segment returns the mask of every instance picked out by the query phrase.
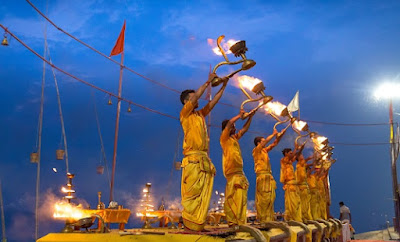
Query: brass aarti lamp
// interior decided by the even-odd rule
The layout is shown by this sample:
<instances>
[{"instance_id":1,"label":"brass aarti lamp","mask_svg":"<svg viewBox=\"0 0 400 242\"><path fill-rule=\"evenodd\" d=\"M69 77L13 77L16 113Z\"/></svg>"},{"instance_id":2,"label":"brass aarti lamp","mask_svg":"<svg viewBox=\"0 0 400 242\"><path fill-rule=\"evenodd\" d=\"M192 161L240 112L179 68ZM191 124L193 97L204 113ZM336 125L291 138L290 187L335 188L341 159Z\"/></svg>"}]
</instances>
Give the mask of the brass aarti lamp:
<instances>
[{"instance_id":1,"label":"brass aarti lamp","mask_svg":"<svg viewBox=\"0 0 400 242\"><path fill-rule=\"evenodd\" d=\"M229 60L225 52L221 46L222 39L226 36L222 35L218 37L217 41L217 45L225 60L225 61L218 63L213 69L212 73L216 74L217 69L222 66L225 65L234 65L242 63L242 66L228 75L226 77L230 78L237 73L243 70L247 70L252 68L256 63L254 60L247 59L246 55L245 54L248 49L247 49L245 41L243 40L236 43L232 46L230 47L230 51L236 56L234 57L239 57L239 55L242 59L238 61L233 62L229 61ZM213 79L211 83L213 87L220 85L222 82L222 78L217 77Z\"/></svg>"},{"instance_id":2,"label":"brass aarti lamp","mask_svg":"<svg viewBox=\"0 0 400 242\"><path fill-rule=\"evenodd\" d=\"M242 91L246 96L248 99L242 102L241 107L241 109L244 109L244 105L248 103L255 102L259 102L259 104L257 107L246 113L240 118L245 119L250 115L255 112L260 108L272 100L273 100L273 96L268 96L264 93L265 87L262 81L256 78L242 76L242 78L250 78L247 80L239 80L239 86ZM253 98L246 90L243 85L242 81L244 81L248 82L248 87L251 91L257 95L261 95L261 96L257 98Z\"/></svg>"},{"instance_id":3,"label":"brass aarti lamp","mask_svg":"<svg viewBox=\"0 0 400 242\"><path fill-rule=\"evenodd\" d=\"M311 132L309 131L309 127L306 121L298 120L297 118L293 117L292 119L291 117L291 122L292 128L298 135L295 140L295 147L299 146L298 145L298 143L301 138L309 136ZM307 139L303 142L303 146L304 145L307 143L308 139ZM301 134L301 132L308 132L305 134Z\"/></svg>"}]
</instances>

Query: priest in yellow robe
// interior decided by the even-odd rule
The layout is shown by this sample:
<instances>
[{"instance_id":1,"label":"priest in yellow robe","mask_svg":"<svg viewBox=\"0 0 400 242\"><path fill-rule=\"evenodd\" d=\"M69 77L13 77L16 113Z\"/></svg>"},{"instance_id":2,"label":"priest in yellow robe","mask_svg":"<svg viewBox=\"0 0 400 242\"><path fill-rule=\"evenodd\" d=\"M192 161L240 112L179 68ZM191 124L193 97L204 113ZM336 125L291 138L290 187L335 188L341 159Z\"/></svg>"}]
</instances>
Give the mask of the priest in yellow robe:
<instances>
[{"instance_id":1,"label":"priest in yellow robe","mask_svg":"<svg viewBox=\"0 0 400 242\"><path fill-rule=\"evenodd\" d=\"M226 215L226 219L229 225L241 225L246 223L247 201L247 194L249 183L243 171L243 161L240 146L238 141L248 130L252 119L255 112L249 115L247 120L242 129L236 133L235 122L244 115L244 111L241 110L240 114L229 120L224 120L222 123L222 133L220 138L220 142L223 152L222 167L223 165L223 173L227 180L225 192L225 199L224 210Z\"/></svg>"},{"instance_id":2,"label":"priest in yellow robe","mask_svg":"<svg viewBox=\"0 0 400 242\"><path fill-rule=\"evenodd\" d=\"M310 200L310 209L313 221L314 220L321 219L322 217L321 218L320 199L321 201L320 193L317 186L318 174L314 167L308 170L307 182L308 186L309 186L311 199Z\"/></svg>"},{"instance_id":3,"label":"priest in yellow robe","mask_svg":"<svg viewBox=\"0 0 400 242\"><path fill-rule=\"evenodd\" d=\"M208 79L198 90L186 90L181 93L180 99L183 105L184 105L180 113L180 121L184 132L183 149L184 156L182 163L181 195L183 208L182 215L185 228L190 230L199 231L203 230L205 224L212 192L214 177L216 172L215 168L208 155L209 143L209 138L205 118L211 111L221 97L227 85L228 78L223 78L223 85L211 101L200 110L196 110L198 107L198 101L215 76L215 74L210 74Z\"/></svg>"},{"instance_id":4,"label":"priest in yellow robe","mask_svg":"<svg viewBox=\"0 0 400 242\"><path fill-rule=\"evenodd\" d=\"M280 182L283 183L283 188L285 191L285 220L287 221L292 220L302 222L302 215L300 201L299 191L294 169L293 164L304 147L305 146L301 146L299 150L296 146L296 150L294 152L289 148L285 148L281 153L285 156L281 160L281 173Z\"/></svg>"},{"instance_id":5,"label":"priest in yellow robe","mask_svg":"<svg viewBox=\"0 0 400 242\"><path fill-rule=\"evenodd\" d=\"M303 221L312 220L311 207L310 209L311 194L307 181L307 161L311 160L313 156L307 157L309 158L304 158L303 154L301 153L298 158L297 161L298 161L296 165L296 179L298 183L299 192L302 215L302 217Z\"/></svg>"},{"instance_id":6,"label":"priest in yellow robe","mask_svg":"<svg viewBox=\"0 0 400 242\"><path fill-rule=\"evenodd\" d=\"M276 191L276 182L272 174L271 169L270 159L268 153L280 142L281 138L286 131L285 129L279 133L275 128L272 134L266 138L262 137L256 137L254 140L255 147L252 152L253 157L254 161L254 167L256 175L256 190L255 201L257 214L257 218L260 223L263 223L275 220L274 215L274 204L276 196L275 189ZM274 142L267 146L266 145L275 137Z\"/></svg>"}]
</instances>

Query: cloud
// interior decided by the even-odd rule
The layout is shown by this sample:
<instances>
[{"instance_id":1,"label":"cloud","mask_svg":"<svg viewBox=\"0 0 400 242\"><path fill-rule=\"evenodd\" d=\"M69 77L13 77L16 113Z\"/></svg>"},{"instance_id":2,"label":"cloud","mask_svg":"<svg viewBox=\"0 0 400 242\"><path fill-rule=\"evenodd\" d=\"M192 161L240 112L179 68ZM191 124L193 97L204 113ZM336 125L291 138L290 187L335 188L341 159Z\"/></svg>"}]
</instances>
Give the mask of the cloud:
<instances>
[{"instance_id":1,"label":"cloud","mask_svg":"<svg viewBox=\"0 0 400 242\"><path fill-rule=\"evenodd\" d=\"M72 1L51 1L48 7L48 12L46 15L46 6L35 2L33 4L43 13L58 26L80 39L86 39L95 37L96 33L92 28L99 28L93 23L98 18L102 18L106 17L110 23L116 22L124 17L139 17L143 10L138 2L125 0L118 3L113 2L112 4L105 1L93 0L82 1L74 0ZM26 11L32 12L34 17L18 16L10 14L6 14L1 20L2 23L19 36L30 39L28 42L42 44L44 37L44 30L45 22L47 25L47 37L48 41L67 43L71 41L72 39L60 31L56 29L41 16L27 3L21 7Z\"/></svg>"},{"instance_id":2,"label":"cloud","mask_svg":"<svg viewBox=\"0 0 400 242\"><path fill-rule=\"evenodd\" d=\"M194 4L189 7L178 9L172 9L165 14L162 21L159 32L167 39L172 40L158 45L149 51L142 50L139 54L140 58L145 61L151 60L152 64L196 66L202 63L208 63L223 59L215 55L208 44L209 39L215 39L222 34L226 34L226 39L251 39L252 44L262 43L270 37L276 34L291 31L292 27L290 13L279 13L276 11L262 7L262 5L243 11L236 11L233 15L228 5L214 2L212 8L205 6L200 3ZM161 51L166 49L174 50L172 51ZM235 57L230 56L231 59Z\"/></svg>"},{"instance_id":3,"label":"cloud","mask_svg":"<svg viewBox=\"0 0 400 242\"><path fill-rule=\"evenodd\" d=\"M235 38L239 38L245 36L257 36L258 41L262 42L269 36L277 33L290 31L292 23L286 14L266 8L264 5L252 6L250 10L245 8L232 14L234 10L230 8L230 4L222 3L213 3L215 7L211 8L205 7L200 4L195 4L180 10L171 10L165 17L161 30L168 35L173 35L178 32L183 33L189 33L202 39L215 38L221 35L221 30L230 30L230 37Z\"/></svg>"}]
</instances>

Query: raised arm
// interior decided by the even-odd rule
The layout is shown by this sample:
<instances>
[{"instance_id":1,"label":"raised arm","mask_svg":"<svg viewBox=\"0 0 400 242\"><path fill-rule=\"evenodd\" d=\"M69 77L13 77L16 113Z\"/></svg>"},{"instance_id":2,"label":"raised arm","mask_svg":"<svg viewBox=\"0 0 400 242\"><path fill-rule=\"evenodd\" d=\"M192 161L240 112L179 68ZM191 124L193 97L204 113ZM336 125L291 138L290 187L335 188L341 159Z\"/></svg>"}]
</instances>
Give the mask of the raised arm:
<instances>
[{"instance_id":1,"label":"raised arm","mask_svg":"<svg viewBox=\"0 0 400 242\"><path fill-rule=\"evenodd\" d=\"M305 146L304 144L300 146L295 148L294 154L291 160L291 162L295 162L299 157L303 150Z\"/></svg>"},{"instance_id":2,"label":"raised arm","mask_svg":"<svg viewBox=\"0 0 400 242\"><path fill-rule=\"evenodd\" d=\"M195 95L192 95L191 99L190 97L190 100L193 104L198 102L198 101L203 94L206 89L210 84L214 77L216 77L216 74L212 73L210 73L207 81L201 86L196 90Z\"/></svg>"},{"instance_id":3,"label":"raised arm","mask_svg":"<svg viewBox=\"0 0 400 242\"><path fill-rule=\"evenodd\" d=\"M250 126L252 119L255 114L255 112L253 113L251 113L248 118L246 122L243 126L241 130L239 130L239 131L236 135L236 136L238 140L247 132ZM242 114L242 109L241 112Z\"/></svg>"},{"instance_id":4,"label":"raised arm","mask_svg":"<svg viewBox=\"0 0 400 242\"><path fill-rule=\"evenodd\" d=\"M240 110L240 113L229 120L225 128L226 131L226 129L230 130L235 122L240 119L244 112L243 110Z\"/></svg>"},{"instance_id":5,"label":"raised arm","mask_svg":"<svg viewBox=\"0 0 400 242\"><path fill-rule=\"evenodd\" d=\"M258 146L265 147L278 133L279 132L275 129L274 129L272 134L270 135L258 144L260 145ZM276 140L275 141L276 143Z\"/></svg>"},{"instance_id":6,"label":"raised arm","mask_svg":"<svg viewBox=\"0 0 400 242\"><path fill-rule=\"evenodd\" d=\"M223 93L226 88L229 78L227 77L222 78L223 82L222 86L210 102L207 103L201 110L203 116L207 116L215 106L218 102L222 96Z\"/></svg>"},{"instance_id":7,"label":"raised arm","mask_svg":"<svg viewBox=\"0 0 400 242\"><path fill-rule=\"evenodd\" d=\"M307 162L313 159L314 158L313 155L310 156L305 159L306 163Z\"/></svg>"},{"instance_id":8,"label":"raised arm","mask_svg":"<svg viewBox=\"0 0 400 242\"><path fill-rule=\"evenodd\" d=\"M274 142L270 145L267 148L266 146L267 152L268 152L278 145L279 143L286 131L289 126L287 127L280 132L276 134L276 138ZM278 131L276 130L274 130L274 133Z\"/></svg>"}]
</instances>

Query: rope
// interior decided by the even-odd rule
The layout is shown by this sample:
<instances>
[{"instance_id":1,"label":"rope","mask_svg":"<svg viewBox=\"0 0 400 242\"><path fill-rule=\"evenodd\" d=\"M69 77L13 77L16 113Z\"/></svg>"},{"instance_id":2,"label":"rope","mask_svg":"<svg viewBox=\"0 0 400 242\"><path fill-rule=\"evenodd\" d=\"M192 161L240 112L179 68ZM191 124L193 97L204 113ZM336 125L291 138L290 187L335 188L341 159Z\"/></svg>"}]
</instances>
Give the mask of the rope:
<instances>
[{"instance_id":1,"label":"rope","mask_svg":"<svg viewBox=\"0 0 400 242\"><path fill-rule=\"evenodd\" d=\"M140 77L153 83L164 88L177 93L181 93L182 92L178 90L161 83L143 75L124 65L115 60L98 50L86 43L74 36L58 26L53 22L34 5L31 1L27 0L26 0L34 9L36 12L44 18L52 25L57 29L71 38L90 49L100 55L116 64L125 69ZM236 108L238 108L238 107L231 104L220 102L219 103L219 104ZM200 99L207 100L207 98L206 98L202 98Z\"/></svg>"},{"instance_id":2,"label":"rope","mask_svg":"<svg viewBox=\"0 0 400 242\"><path fill-rule=\"evenodd\" d=\"M38 155L37 169L36 188L35 209L35 237L36 241L38 239L39 227L39 212L40 188L40 174L41 152L41 140L43 121L44 98L45 77L46 69L45 71L46 64L47 63L43 62L42 86L41 89L41 102L40 107L39 122L38 143L38 151L37 149ZM46 49L47 43L47 24L45 21L44 26L44 56L46 55L47 47ZM48 1L46 1L46 13L48 10Z\"/></svg>"},{"instance_id":3,"label":"rope","mask_svg":"<svg viewBox=\"0 0 400 242\"><path fill-rule=\"evenodd\" d=\"M175 164L179 154L180 138L181 129L178 129L177 136L177 140L174 155L173 160L173 164L171 168L170 174L167 187L165 194L165 197L169 199L170 198L166 196L169 196L170 192L171 185L173 177L173 172L175 169Z\"/></svg>"},{"instance_id":4,"label":"rope","mask_svg":"<svg viewBox=\"0 0 400 242\"><path fill-rule=\"evenodd\" d=\"M1 24L0 23L0 27L2 28L20 43L31 52L55 69L68 76L90 87L107 94L113 97L117 98L119 97L115 94L104 89L100 88L73 75L56 66L45 59L31 48L28 46L11 32ZM140 104L132 102L132 101L126 98L122 97L120 97L121 100L127 102L127 103L138 107L147 111L167 117L175 120L179 120L179 118L150 108ZM342 143L336 142L338 143L332 143L331 141L331 144L342 145L380 145L389 144L387 143L368 143L360 144ZM254 131L250 130L247 132L251 133L265 136L269 135L269 134L257 131ZM220 126L218 125L211 125L211 127L220 128Z\"/></svg>"},{"instance_id":5,"label":"rope","mask_svg":"<svg viewBox=\"0 0 400 242\"><path fill-rule=\"evenodd\" d=\"M53 68L70 77L88 86L97 90L105 93L113 97L118 98L118 95L115 94L111 92L96 86L73 75L56 66L48 61L42 56L35 51L27 45L21 40L1 24L0 25L1 29L2 28L26 48ZM128 103L154 113L159 114L176 120L180 119L171 115L167 114L161 112L136 103L128 99L123 97L119 97L119 99Z\"/></svg>"},{"instance_id":6,"label":"rope","mask_svg":"<svg viewBox=\"0 0 400 242\"><path fill-rule=\"evenodd\" d=\"M35 6L30 0L26 0L33 8L36 12L44 18L52 25L57 29L71 38L75 40L93 51L123 68L139 76L144 79L149 81L157 85L177 93L180 93L180 91L143 75L126 66L121 64L105 54L79 39L58 26L52 21ZM383 123L361 124L363 123L357 124L344 123L326 122L321 121L303 120L311 123L316 123L328 125L354 126L369 126L388 125L388 123ZM235 108L240 108L239 106L233 105L228 103L218 102L218 104L229 106ZM205 98L200 98L203 100L208 100L206 96Z\"/></svg>"},{"instance_id":7,"label":"rope","mask_svg":"<svg viewBox=\"0 0 400 242\"><path fill-rule=\"evenodd\" d=\"M95 96L93 90L94 89L91 89L91 93L94 107L95 115L96 119L97 127L98 132L101 145L101 151L103 158L104 164L106 171L109 183L109 185L111 184L109 170L107 162L106 154L105 152L104 145L102 137L101 129L99 120L98 116L97 107L95 100Z\"/></svg>"},{"instance_id":8,"label":"rope","mask_svg":"<svg viewBox=\"0 0 400 242\"><path fill-rule=\"evenodd\" d=\"M54 70L54 68L51 68L54 79L57 96L58 106L60 119L62 131L62 135L64 144L65 156L66 168L66 172L69 173L69 167L68 152L66 134L65 129L64 120L62 112L61 100L59 90L57 79ZM49 58L49 62L52 63L50 55L50 51L46 43L47 52Z\"/></svg>"}]
</instances>

